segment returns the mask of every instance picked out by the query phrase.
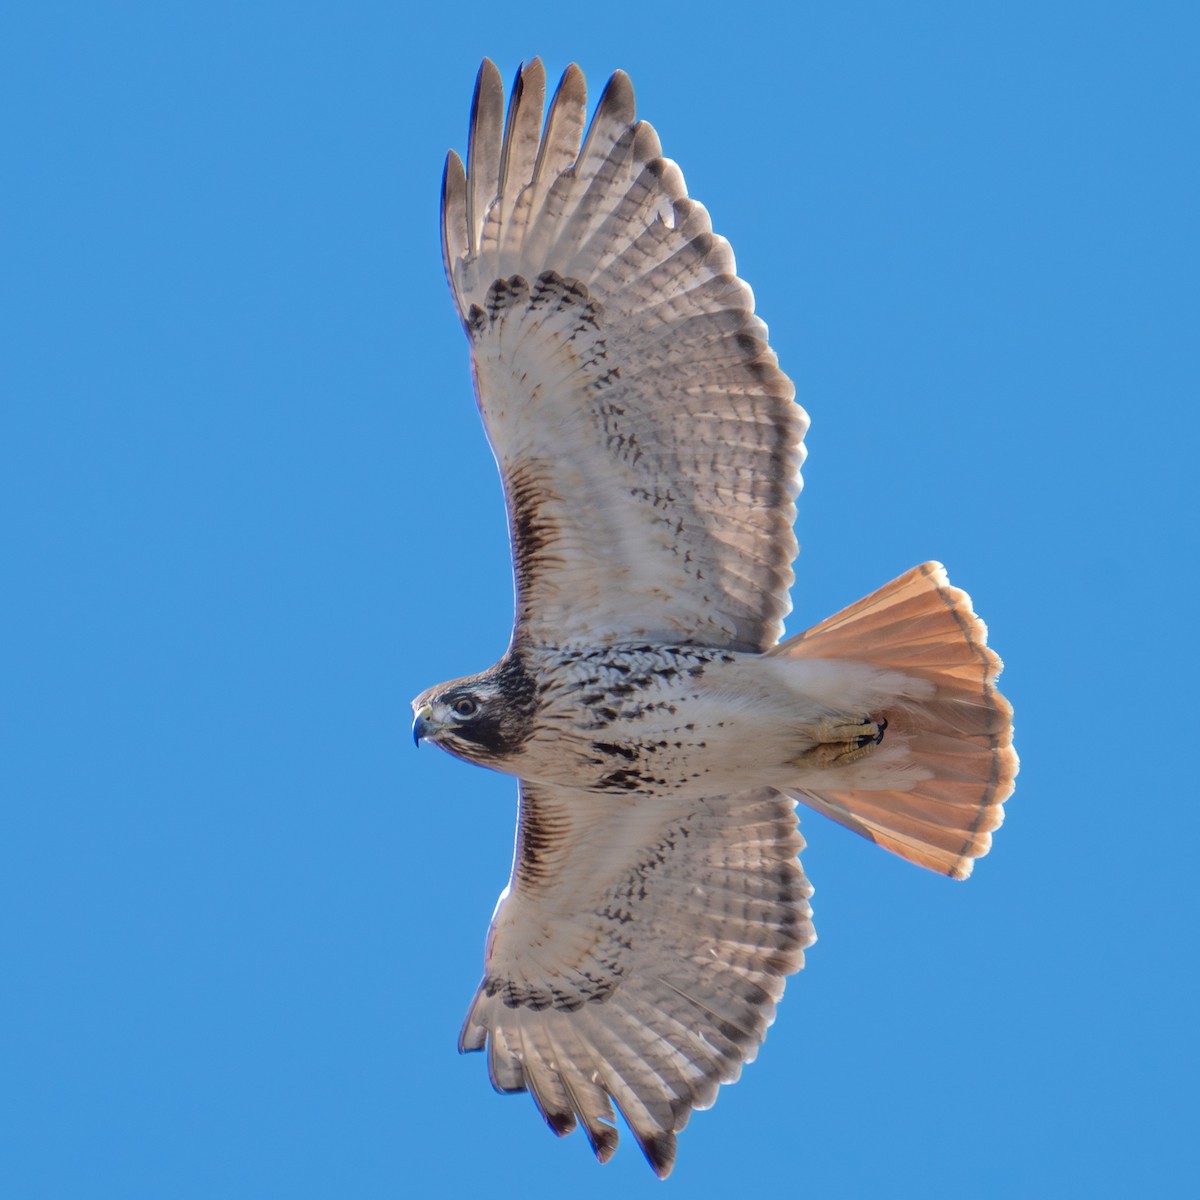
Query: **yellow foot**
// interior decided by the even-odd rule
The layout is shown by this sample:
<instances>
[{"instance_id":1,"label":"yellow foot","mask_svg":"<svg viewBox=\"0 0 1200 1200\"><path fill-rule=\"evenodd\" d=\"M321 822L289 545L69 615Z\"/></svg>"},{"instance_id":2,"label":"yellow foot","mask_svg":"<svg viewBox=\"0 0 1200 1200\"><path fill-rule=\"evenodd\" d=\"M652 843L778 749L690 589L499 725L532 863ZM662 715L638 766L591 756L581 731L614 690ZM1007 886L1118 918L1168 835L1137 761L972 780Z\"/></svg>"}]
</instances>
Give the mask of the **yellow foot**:
<instances>
[{"instance_id":1,"label":"yellow foot","mask_svg":"<svg viewBox=\"0 0 1200 1200\"><path fill-rule=\"evenodd\" d=\"M822 767L845 766L857 761L869 754L883 739L888 723L883 717L877 722L865 717L861 722L856 722L825 718L818 725L815 732L817 743L794 760L797 765L812 765Z\"/></svg>"}]
</instances>

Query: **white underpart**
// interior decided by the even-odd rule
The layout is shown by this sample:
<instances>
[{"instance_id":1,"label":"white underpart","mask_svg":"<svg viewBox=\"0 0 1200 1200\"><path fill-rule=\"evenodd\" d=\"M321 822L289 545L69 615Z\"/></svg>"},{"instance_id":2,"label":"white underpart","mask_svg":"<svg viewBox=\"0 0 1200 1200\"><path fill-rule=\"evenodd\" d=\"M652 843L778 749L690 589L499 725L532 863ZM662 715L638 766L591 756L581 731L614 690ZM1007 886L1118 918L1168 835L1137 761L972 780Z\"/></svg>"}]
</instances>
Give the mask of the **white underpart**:
<instances>
[{"instance_id":1,"label":"white underpart","mask_svg":"<svg viewBox=\"0 0 1200 1200\"><path fill-rule=\"evenodd\" d=\"M616 766L642 770L667 781L664 786L639 786L641 794L696 797L767 785L782 789L819 787L904 788L929 776L911 762L904 736L887 737L856 763L835 767L810 767L797 762L804 753L827 739L829 722L858 722L898 700L927 700L935 690L928 680L856 662L731 655L732 662L710 662L697 680L683 670L666 682L651 683L631 698L626 708L613 698L623 715L603 730L587 724L588 712L579 708L580 688L570 687L553 694L539 729L521 754L503 768L527 779L577 788ZM602 769L595 768L597 741L647 747L635 761L614 760Z\"/></svg>"}]
</instances>

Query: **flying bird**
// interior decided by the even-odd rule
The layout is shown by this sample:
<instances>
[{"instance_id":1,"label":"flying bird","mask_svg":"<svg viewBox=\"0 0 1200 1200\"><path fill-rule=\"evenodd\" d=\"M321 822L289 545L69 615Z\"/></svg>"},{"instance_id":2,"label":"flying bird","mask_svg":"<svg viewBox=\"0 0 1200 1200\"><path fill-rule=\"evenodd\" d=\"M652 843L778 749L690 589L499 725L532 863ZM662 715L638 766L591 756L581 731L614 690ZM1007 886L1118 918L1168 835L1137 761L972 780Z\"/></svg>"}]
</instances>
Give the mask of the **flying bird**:
<instances>
[{"instance_id":1,"label":"flying bird","mask_svg":"<svg viewBox=\"0 0 1200 1200\"><path fill-rule=\"evenodd\" d=\"M414 700L414 739L518 778L519 810L514 862L487 935L484 973L460 1034L460 1051L485 1051L492 1084L502 1093L526 1090L559 1136L579 1125L602 1163L616 1150L618 1109L657 1175L671 1172L679 1130L756 1056L784 989L814 937L795 808L799 801L913 863L961 880L988 849L1017 772L1010 706L995 688L1002 663L986 644L986 627L940 565L929 561L804 633L781 642L797 547L793 527L808 420L776 358L730 249L636 110L630 79L617 71L587 124L584 74L569 66L545 112L546 73L537 59L521 67L506 108L498 69L485 59L475 85L466 164L451 150L442 183L444 266L469 345L478 405L503 480L515 576L515 622L507 653L489 670L429 688Z\"/></svg>"}]
</instances>

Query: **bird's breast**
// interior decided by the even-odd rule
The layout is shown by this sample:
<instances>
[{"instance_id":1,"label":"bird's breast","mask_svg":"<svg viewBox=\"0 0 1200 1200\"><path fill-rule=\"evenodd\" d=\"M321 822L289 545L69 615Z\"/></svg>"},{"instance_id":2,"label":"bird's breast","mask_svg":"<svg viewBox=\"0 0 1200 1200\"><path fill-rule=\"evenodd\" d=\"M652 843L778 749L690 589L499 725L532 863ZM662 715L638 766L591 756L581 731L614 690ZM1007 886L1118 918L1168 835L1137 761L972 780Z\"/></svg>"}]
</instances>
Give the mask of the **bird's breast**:
<instances>
[{"instance_id":1,"label":"bird's breast","mask_svg":"<svg viewBox=\"0 0 1200 1200\"><path fill-rule=\"evenodd\" d=\"M522 776L604 794L671 795L713 795L734 785L755 761L761 728L749 663L759 657L710 648L637 644L600 650L564 650L540 664L542 702L534 736L528 741L518 770Z\"/></svg>"}]
</instances>

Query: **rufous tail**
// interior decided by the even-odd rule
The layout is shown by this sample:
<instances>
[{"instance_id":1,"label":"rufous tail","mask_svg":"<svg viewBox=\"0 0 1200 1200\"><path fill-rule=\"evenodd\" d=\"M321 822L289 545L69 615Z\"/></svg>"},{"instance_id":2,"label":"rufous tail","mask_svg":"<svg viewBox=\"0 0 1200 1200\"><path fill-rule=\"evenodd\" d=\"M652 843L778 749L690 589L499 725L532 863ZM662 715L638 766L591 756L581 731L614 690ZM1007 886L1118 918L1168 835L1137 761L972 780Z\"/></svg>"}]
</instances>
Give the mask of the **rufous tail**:
<instances>
[{"instance_id":1,"label":"rufous tail","mask_svg":"<svg viewBox=\"0 0 1200 1200\"><path fill-rule=\"evenodd\" d=\"M1012 707L994 686L1003 663L986 644L987 626L974 614L968 594L950 585L942 565L931 561L913 569L867 597L770 651L775 656L849 660L904 673L931 683L935 689L926 699L902 699L870 717L887 719L886 739L902 738L919 781L891 791L883 778L877 789L795 791L799 800L909 861L961 880L970 874L975 859L988 852L992 832L1003 822L1003 803L1012 792L1019 761L1012 745Z\"/></svg>"}]
</instances>

